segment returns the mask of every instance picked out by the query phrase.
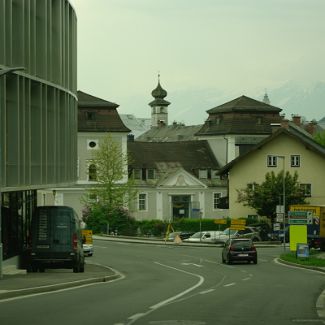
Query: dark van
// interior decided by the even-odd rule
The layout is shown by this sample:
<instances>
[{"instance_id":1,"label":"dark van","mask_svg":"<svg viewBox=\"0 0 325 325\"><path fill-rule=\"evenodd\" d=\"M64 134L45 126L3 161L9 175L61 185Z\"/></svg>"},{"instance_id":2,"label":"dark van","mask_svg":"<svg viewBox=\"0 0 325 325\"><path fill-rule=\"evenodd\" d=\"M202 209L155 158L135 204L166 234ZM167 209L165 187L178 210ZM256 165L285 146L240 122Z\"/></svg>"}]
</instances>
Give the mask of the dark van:
<instances>
[{"instance_id":1,"label":"dark van","mask_svg":"<svg viewBox=\"0 0 325 325\"><path fill-rule=\"evenodd\" d=\"M35 272L39 271L44 272L45 268L72 268L74 272L84 272L84 259L82 238L80 226L80 221L76 213L71 207L63 206L41 206L36 208L32 216L31 227L31 260L30 271Z\"/></svg>"}]
</instances>

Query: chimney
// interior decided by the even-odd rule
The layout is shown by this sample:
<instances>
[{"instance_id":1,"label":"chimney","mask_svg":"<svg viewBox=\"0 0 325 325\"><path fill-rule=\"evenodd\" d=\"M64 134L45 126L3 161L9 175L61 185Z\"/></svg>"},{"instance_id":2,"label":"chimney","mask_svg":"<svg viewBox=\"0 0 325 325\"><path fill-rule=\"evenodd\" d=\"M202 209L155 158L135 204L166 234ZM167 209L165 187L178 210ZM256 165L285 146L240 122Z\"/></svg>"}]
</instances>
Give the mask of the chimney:
<instances>
[{"instance_id":1,"label":"chimney","mask_svg":"<svg viewBox=\"0 0 325 325\"><path fill-rule=\"evenodd\" d=\"M284 118L281 122L281 127L284 128L288 129L289 127L289 120Z\"/></svg>"},{"instance_id":2,"label":"chimney","mask_svg":"<svg viewBox=\"0 0 325 325\"><path fill-rule=\"evenodd\" d=\"M272 123L270 124L272 133L275 133L281 126L281 124L279 123Z\"/></svg>"},{"instance_id":3,"label":"chimney","mask_svg":"<svg viewBox=\"0 0 325 325\"><path fill-rule=\"evenodd\" d=\"M131 133L127 135L127 141L130 142L134 142L134 135Z\"/></svg>"},{"instance_id":4,"label":"chimney","mask_svg":"<svg viewBox=\"0 0 325 325\"><path fill-rule=\"evenodd\" d=\"M308 123L305 127L305 129L309 134L314 135L315 135L316 131L317 122L316 120L312 120L312 121Z\"/></svg>"},{"instance_id":5,"label":"chimney","mask_svg":"<svg viewBox=\"0 0 325 325\"><path fill-rule=\"evenodd\" d=\"M300 127L301 125L301 116L299 115L293 114L292 116L292 120L294 124Z\"/></svg>"}]
</instances>

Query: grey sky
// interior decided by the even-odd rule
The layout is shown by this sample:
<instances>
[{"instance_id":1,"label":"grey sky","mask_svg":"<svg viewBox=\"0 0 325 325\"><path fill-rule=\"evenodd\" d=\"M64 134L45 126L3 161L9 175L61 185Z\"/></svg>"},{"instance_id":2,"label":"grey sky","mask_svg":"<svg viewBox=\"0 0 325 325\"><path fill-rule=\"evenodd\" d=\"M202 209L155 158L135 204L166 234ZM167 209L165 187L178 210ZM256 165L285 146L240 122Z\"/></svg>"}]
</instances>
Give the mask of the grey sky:
<instances>
[{"instance_id":1,"label":"grey sky","mask_svg":"<svg viewBox=\"0 0 325 325\"><path fill-rule=\"evenodd\" d=\"M168 92L167 100L172 102L170 109L171 115L177 111L170 96L174 93L195 90L196 94L216 91L215 101L211 107L206 107L202 97L202 111L223 103L218 100L218 93L222 92L232 99L244 94L253 98L258 92L262 96L265 89L276 88L291 80L302 83L325 81L325 36L325 0L319 0L74 0L70 0L76 10L78 21L78 88L91 94L120 104L119 112L133 114L139 117L150 117L150 109L147 104L152 100L151 91L157 85L157 72L161 72L161 84Z\"/></svg>"}]
</instances>

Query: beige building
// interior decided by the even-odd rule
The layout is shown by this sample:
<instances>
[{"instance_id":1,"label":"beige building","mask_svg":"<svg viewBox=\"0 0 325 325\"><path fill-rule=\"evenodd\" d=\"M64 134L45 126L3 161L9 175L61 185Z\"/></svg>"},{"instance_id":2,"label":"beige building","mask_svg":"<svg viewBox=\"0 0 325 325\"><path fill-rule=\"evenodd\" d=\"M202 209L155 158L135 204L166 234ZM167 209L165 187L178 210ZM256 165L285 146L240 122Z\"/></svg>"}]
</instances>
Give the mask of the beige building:
<instances>
[{"instance_id":1,"label":"beige building","mask_svg":"<svg viewBox=\"0 0 325 325\"><path fill-rule=\"evenodd\" d=\"M90 95L78 90L78 158L75 163L75 167L77 171L77 181L73 186L57 188L52 188L38 192L40 206L50 204L72 206L81 218L83 209L82 197L85 193L86 188L96 184L96 167L92 160L93 158L93 152L99 148L102 139L108 135L121 146L122 151L125 155L127 152L127 136L130 131L123 123L117 111L119 105ZM120 182L126 181L127 175L126 171L125 179ZM124 169L127 171L127 165Z\"/></svg>"},{"instance_id":2,"label":"beige building","mask_svg":"<svg viewBox=\"0 0 325 325\"><path fill-rule=\"evenodd\" d=\"M133 177L138 191L138 196L133 205L130 206L130 211L135 218L140 220L147 219L174 220L180 218L220 218L228 216L228 210L218 208L219 200L227 194L226 182L220 179L217 173L220 167L207 141L196 141L158 142L141 142L137 141L128 143L128 150L131 160L129 167L129 176Z\"/></svg>"},{"instance_id":3,"label":"beige building","mask_svg":"<svg viewBox=\"0 0 325 325\"><path fill-rule=\"evenodd\" d=\"M261 142L251 150L245 154L237 158L222 168L220 173L224 175L228 175L229 197L229 213L232 218L245 217L249 215L256 215L256 211L237 202L238 196L237 190L246 188L247 184L262 183L265 179L265 173L274 171L276 174L283 170L288 171L292 174L296 171L299 176L298 180L302 189L305 194L307 202L312 205L325 205L325 193L324 189L325 177L325 148L315 142L309 134L302 129L293 125L288 125L285 127L281 127L270 136ZM278 193L280 198L282 193Z\"/></svg>"}]
</instances>

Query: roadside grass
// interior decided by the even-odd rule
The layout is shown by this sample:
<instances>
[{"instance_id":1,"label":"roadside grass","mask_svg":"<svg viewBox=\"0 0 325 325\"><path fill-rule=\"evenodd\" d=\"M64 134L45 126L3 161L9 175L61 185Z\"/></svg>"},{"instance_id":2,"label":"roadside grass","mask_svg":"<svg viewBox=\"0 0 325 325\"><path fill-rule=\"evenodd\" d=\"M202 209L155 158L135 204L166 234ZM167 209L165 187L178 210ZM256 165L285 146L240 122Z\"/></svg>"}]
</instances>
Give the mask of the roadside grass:
<instances>
[{"instance_id":1,"label":"roadside grass","mask_svg":"<svg viewBox=\"0 0 325 325\"><path fill-rule=\"evenodd\" d=\"M285 261L301 265L311 266L324 267L325 267L325 260L324 258L320 258L318 257L319 253L319 251L311 250L310 252L310 256L307 258L298 258L296 257L296 253L294 252L285 253L280 255L280 258Z\"/></svg>"}]
</instances>

